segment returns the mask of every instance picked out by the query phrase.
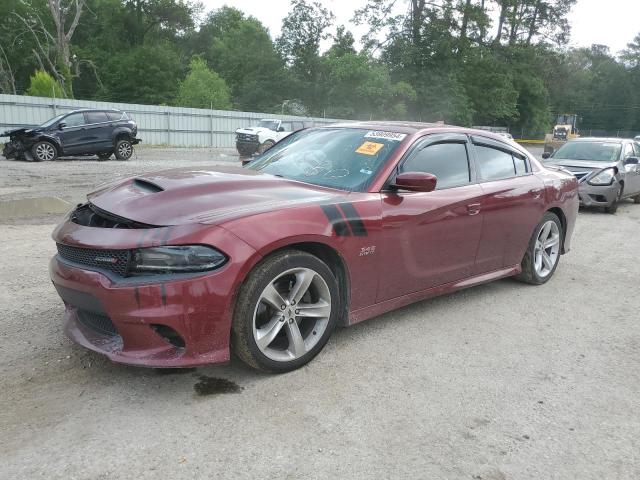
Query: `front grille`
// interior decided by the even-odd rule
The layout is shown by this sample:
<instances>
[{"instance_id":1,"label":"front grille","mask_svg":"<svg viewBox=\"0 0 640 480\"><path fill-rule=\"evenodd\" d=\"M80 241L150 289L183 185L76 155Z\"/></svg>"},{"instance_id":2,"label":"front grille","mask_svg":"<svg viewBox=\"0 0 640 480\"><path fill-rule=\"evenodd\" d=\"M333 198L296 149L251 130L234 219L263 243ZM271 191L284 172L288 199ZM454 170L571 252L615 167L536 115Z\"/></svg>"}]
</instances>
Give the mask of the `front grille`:
<instances>
[{"instance_id":1,"label":"front grille","mask_svg":"<svg viewBox=\"0 0 640 480\"><path fill-rule=\"evenodd\" d=\"M109 317L105 315L83 310L78 310L77 314L79 322L96 333L109 336L114 336L118 334L117 330Z\"/></svg>"},{"instance_id":2,"label":"front grille","mask_svg":"<svg viewBox=\"0 0 640 480\"><path fill-rule=\"evenodd\" d=\"M574 171L570 172L579 180L583 178L588 175L589 172Z\"/></svg>"},{"instance_id":3,"label":"front grille","mask_svg":"<svg viewBox=\"0 0 640 480\"><path fill-rule=\"evenodd\" d=\"M258 140L258 136L257 135L242 133L238 133L237 136L237 140L240 141L249 141L253 142Z\"/></svg>"},{"instance_id":4,"label":"front grille","mask_svg":"<svg viewBox=\"0 0 640 480\"><path fill-rule=\"evenodd\" d=\"M130 257L130 250L103 250L74 247L57 243L58 253L61 257L72 262L90 267L108 270L121 276L126 276Z\"/></svg>"}]
</instances>

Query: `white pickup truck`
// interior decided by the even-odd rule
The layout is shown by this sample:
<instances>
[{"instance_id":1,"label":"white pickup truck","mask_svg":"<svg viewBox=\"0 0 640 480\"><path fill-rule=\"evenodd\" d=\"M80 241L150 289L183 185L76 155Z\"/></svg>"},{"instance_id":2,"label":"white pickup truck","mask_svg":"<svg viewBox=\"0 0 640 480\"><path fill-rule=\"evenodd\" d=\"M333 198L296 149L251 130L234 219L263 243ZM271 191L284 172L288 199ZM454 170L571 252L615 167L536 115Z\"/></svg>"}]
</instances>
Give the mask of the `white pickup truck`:
<instances>
[{"instance_id":1,"label":"white pickup truck","mask_svg":"<svg viewBox=\"0 0 640 480\"><path fill-rule=\"evenodd\" d=\"M294 132L314 125L310 122L295 121L274 119L263 119L258 122L258 125L254 127L237 129L235 132L236 136L236 147L239 154L244 157L247 157L257 153L261 154L272 146L278 141Z\"/></svg>"}]
</instances>

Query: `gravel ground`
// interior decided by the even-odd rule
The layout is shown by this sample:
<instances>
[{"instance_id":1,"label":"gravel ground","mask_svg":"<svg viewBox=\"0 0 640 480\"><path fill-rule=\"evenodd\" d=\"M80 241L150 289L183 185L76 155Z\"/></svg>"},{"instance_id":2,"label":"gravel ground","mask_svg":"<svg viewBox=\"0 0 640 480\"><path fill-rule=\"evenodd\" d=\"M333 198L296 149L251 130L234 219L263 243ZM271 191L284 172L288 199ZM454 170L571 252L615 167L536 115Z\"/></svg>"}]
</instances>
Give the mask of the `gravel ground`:
<instances>
[{"instance_id":1,"label":"gravel ground","mask_svg":"<svg viewBox=\"0 0 640 480\"><path fill-rule=\"evenodd\" d=\"M640 297L635 290L640 273L635 241L640 236L640 206L626 201L615 216L595 211L581 211L571 253L563 257L554 278L544 286L531 287L508 279L410 306L347 329L337 330L324 351L310 365L284 376L256 374L234 359L230 365L166 372L116 365L71 343L62 333L63 307L48 278L47 263L55 248L49 236L59 216L33 212L24 220L0 216L0 305L1 344L0 355L0 479L287 478L548 479L640 479ZM166 166L201 165L238 161L236 157L216 151L141 149L137 159L126 163L79 160L50 164L0 162L0 205L39 196L76 201L97 184L113 177Z\"/></svg>"}]
</instances>

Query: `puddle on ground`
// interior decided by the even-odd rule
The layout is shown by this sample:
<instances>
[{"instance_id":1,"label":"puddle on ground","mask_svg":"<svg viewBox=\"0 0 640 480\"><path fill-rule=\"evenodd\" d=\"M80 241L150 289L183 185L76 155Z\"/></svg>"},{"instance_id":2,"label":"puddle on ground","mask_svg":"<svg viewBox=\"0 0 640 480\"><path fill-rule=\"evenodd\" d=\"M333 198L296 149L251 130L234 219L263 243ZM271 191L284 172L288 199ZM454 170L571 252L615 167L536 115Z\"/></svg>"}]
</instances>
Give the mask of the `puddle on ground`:
<instances>
[{"instance_id":1,"label":"puddle on ground","mask_svg":"<svg viewBox=\"0 0 640 480\"><path fill-rule=\"evenodd\" d=\"M210 377L201 375L198 382L194 386L194 390L198 395L203 396L232 393L240 393L244 388L229 380L222 378Z\"/></svg>"},{"instance_id":2,"label":"puddle on ground","mask_svg":"<svg viewBox=\"0 0 640 480\"><path fill-rule=\"evenodd\" d=\"M13 200L4 200L0 201L0 220L21 218L46 214L62 214L67 212L72 208L72 204L58 197L37 197L35 198L29 198Z\"/></svg>"}]
</instances>

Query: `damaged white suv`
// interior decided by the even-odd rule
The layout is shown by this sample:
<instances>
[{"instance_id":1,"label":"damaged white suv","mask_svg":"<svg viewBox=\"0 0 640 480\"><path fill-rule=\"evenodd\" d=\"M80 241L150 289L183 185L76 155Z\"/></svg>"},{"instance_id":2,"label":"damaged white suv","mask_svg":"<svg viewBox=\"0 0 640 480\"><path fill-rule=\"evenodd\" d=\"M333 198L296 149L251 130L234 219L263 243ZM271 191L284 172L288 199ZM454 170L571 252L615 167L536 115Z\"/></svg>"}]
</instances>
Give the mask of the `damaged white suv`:
<instances>
[{"instance_id":1,"label":"damaged white suv","mask_svg":"<svg viewBox=\"0 0 640 480\"><path fill-rule=\"evenodd\" d=\"M235 131L236 137L236 146L238 153L242 156L250 156L256 153L261 154L283 138L294 132L314 125L308 122L273 119L261 119L256 127L242 128Z\"/></svg>"}]
</instances>

